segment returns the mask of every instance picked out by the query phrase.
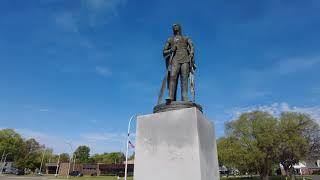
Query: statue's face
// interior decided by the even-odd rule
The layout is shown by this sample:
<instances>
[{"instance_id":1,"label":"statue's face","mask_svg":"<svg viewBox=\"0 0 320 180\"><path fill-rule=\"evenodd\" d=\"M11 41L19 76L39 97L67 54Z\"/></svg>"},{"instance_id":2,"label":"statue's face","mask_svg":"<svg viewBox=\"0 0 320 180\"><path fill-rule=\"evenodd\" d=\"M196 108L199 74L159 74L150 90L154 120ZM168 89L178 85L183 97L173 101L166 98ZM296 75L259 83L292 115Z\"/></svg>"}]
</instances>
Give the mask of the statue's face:
<instances>
[{"instance_id":1,"label":"statue's face","mask_svg":"<svg viewBox=\"0 0 320 180\"><path fill-rule=\"evenodd\" d=\"M180 25L176 24L174 24L172 28L173 28L173 32L176 34L179 32L181 32L181 28Z\"/></svg>"}]
</instances>

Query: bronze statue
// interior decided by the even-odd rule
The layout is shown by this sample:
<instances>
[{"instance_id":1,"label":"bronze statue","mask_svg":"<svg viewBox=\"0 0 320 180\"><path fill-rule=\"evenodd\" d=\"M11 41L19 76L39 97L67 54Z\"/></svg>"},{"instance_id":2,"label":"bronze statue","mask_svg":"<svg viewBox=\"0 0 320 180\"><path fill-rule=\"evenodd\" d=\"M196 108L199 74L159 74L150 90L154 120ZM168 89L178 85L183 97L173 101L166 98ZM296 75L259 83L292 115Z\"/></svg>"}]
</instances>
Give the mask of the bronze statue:
<instances>
[{"instance_id":1,"label":"bronze statue","mask_svg":"<svg viewBox=\"0 0 320 180\"><path fill-rule=\"evenodd\" d=\"M190 84L192 97L192 101L195 102L195 97L194 72L196 68L194 60L194 47L190 38L182 35L182 30L180 24L173 24L172 28L174 35L168 39L164 47L163 51L163 55L166 61L167 72L166 73L162 85L158 99L158 104L160 104L166 84L168 88L169 92L169 96L166 100L168 104L172 101L176 101L177 88L179 77L181 81L181 101L188 101L188 79L190 79Z\"/></svg>"}]
</instances>

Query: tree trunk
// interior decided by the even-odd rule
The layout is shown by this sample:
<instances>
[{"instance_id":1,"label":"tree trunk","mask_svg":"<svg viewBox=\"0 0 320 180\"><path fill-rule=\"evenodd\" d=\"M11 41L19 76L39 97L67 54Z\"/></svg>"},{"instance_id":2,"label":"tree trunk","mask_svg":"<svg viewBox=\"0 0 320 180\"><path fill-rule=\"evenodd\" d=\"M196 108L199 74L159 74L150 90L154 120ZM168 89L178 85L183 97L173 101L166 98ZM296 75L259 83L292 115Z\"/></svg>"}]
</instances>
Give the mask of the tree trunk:
<instances>
[{"instance_id":1,"label":"tree trunk","mask_svg":"<svg viewBox=\"0 0 320 180\"><path fill-rule=\"evenodd\" d=\"M260 173L261 179L262 180L269 180L268 171L268 170L267 166L264 166L262 172Z\"/></svg>"},{"instance_id":2,"label":"tree trunk","mask_svg":"<svg viewBox=\"0 0 320 180\"><path fill-rule=\"evenodd\" d=\"M269 171L270 167L269 169L269 163L268 159L265 159L265 163L263 164L262 171L260 174L262 180L269 180Z\"/></svg>"},{"instance_id":3,"label":"tree trunk","mask_svg":"<svg viewBox=\"0 0 320 180\"><path fill-rule=\"evenodd\" d=\"M286 179L288 179L289 178L290 180L290 167L285 164L282 164L285 171Z\"/></svg>"},{"instance_id":4,"label":"tree trunk","mask_svg":"<svg viewBox=\"0 0 320 180\"><path fill-rule=\"evenodd\" d=\"M269 176L267 175L261 175L261 180L269 180Z\"/></svg>"},{"instance_id":5,"label":"tree trunk","mask_svg":"<svg viewBox=\"0 0 320 180\"><path fill-rule=\"evenodd\" d=\"M290 180L295 180L296 179L295 176L295 170L293 166L291 166L289 170L289 172Z\"/></svg>"}]
</instances>

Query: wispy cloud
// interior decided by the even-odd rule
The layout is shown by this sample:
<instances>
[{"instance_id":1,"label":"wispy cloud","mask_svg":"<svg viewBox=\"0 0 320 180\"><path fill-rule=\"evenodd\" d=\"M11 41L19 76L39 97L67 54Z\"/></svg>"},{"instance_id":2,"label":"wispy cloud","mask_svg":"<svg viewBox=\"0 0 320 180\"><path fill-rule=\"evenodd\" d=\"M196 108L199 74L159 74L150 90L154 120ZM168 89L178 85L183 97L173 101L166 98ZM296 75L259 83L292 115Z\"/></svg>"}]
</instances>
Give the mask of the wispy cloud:
<instances>
[{"instance_id":1,"label":"wispy cloud","mask_svg":"<svg viewBox=\"0 0 320 180\"><path fill-rule=\"evenodd\" d=\"M249 70L244 73L249 77L263 77L265 78L272 77L272 78L279 75L285 75L293 73L304 72L309 70L314 69L320 66L320 56L297 56L299 57L294 57L280 58L273 64L264 68L265 69L259 69Z\"/></svg>"},{"instance_id":2,"label":"wispy cloud","mask_svg":"<svg viewBox=\"0 0 320 180\"><path fill-rule=\"evenodd\" d=\"M304 113L308 114L313 118L320 124L320 106L307 107L303 107L291 106L287 103L285 102L281 102L283 103L273 103L269 105L258 105L243 107L236 107L226 113L228 113L233 117L231 118L235 119L245 112L251 112L257 110L264 111L276 116L278 116L283 112L295 112Z\"/></svg>"},{"instance_id":3,"label":"wispy cloud","mask_svg":"<svg viewBox=\"0 0 320 180\"><path fill-rule=\"evenodd\" d=\"M83 7L87 10L88 14L88 20L90 25L92 26L96 26L100 23L106 23L113 17L118 15L118 9L126 3L126 0L83 0L82 3Z\"/></svg>"},{"instance_id":4,"label":"wispy cloud","mask_svg":"<svg viewBox=\"0 0 320 180\"><path fill-rule=\"evenodd\" d=\"M111 75L112 73L110 69L106 67L102 66L96 66L95 68L95 72L102 76L107 77Z\"/></svg>"},{"instance_id":5,"label":"wispy cloud","mask_svg":"<svg viewBox=\"0 0 320 180\"><path fill-rule=\"evenodd\" d=\"M119 139L124 139L122 138L126 136L124 134L112 133L87 133L79 135L84 139L88 140L89 141L119 141Z\"/></svg>"},{"instance_id":6,"label":"wispy cloud","mask_svg":"<svg viewBox=\"0 0 320 180\"><path fill-rule=\"evenodd\" d=\"M289 57L283 58L279 57L277 61L272 64L269 64L263 67L244 70L242 72L241 85L239 92L241 96L247 99L251 99L274 96L273 95L274 92L270 88L274 86L275 81L281 80L283 78L292 78L293 76L300 75L306 73L310 71L314 71L320 68L320 55L318 56L311 56ZM315 88L312 92L320 92L320 90Z\"/></svg>"},{"instance_id":7,"label":"wispy cloud","mask_svg":"<svg viewBox=\"0 0 320 180\"><path fill-rule=\"evenodd\" d=\"M320 95L320 88L318 87L314 88L312 88L311 92L314 94Z\"/></svg>"},{"instance_id":8,"label":"wispy cloud","mask_svg":"<svg viewBox=\"0 0 320 180\"><path fill-rule=\"evenodd\" d=\"M276 64L274 68L275 72L279 73L280 74L287 74L304 71L314 68L319 65L320 65L320 56L316 56L314 57L295 57L282 60L277 63Z\"/></svg>"},{"instance_id":9,"label":"wispy cloud","mask_svg":"<svg viewBox=\"0 0 320 180\"><path fill-rule=\"evenodd\" d=\"M62 12L57 14L56 14L54 18L55 22L57 25L57 26L66 31L71 32L78 32L78 20L72 12Z\"/></svg>"},{"instance_id":10,"label":"wispy cloud","mask_svg":"<svg viewBox=\"0 0 320 180\"><path fill-rule=\"evenodd\" d=\"M34 105L24 105L23 108L29 110L33 111L48 112L52 111L53 110L45 107L41 107Z\"/></svg>"},{"instance_id":11,"label":"wispy cloud","mask_svg":"<svg viewBox=\"0 0 320 180\"><path fill-rule=\"evenodd\" d=\"M27 138L25 139L33 138L40 142L41 144L45 144L47 148L48 147L53 148L56 153L67 152L69 152L68 147L65 143L67 141L61 137L55 135L51 135L43 132L37 131L35 131L31 129L15 129L18 133L22 135L22 137Z\"/></svg>"},{"instance_id":12,"label":"wispy cloud","mask_svg":"<svg viewBox=\"0 0 320 180\"><path fill-rule=\"evenodd\" d=\"M61 11L55 14L54 18L56 25L66 31L73 32L78 32L81 26L86 26L95 27L99 25L108 23L113 17L117 16L120 8L126 4L126 0L83 0L78 2L79 7L77 10L65 11Z\"/></svg>"},{"instance_id":13,"label":"wispy cloud","mask_svg":"<svg viewBox=\"0 0 320 180\"><path fill-rule=\"evenodd\" d=\"M14 129L19 133L26 139L33 138L40 142L41 144L45 144L47 148L48 147L53 148L55 153L60 153L65 152L70 153L71 151L70 146L65 142L71 142L74 149L78 146L85 145L89 146L91 150L91 154L98 153L114 151L124 150L126 139L126 134L122 133L102 132L104 133L96 132L92 133L90 132L81 134L76 138L69 138L51 134L45 132L37 131L30 129Z\"/></svg>"},{"instance_id":14,"label":"wispy cloud","mask_svg":"<svg viewBox=\"0 0 320 180\"><path fill-rule=\"evenodd\" d=\"M272 94L271 92L262 90L250 89L246 89L243 94L244 97L248 99L254 99L266 97L271 96Z\"/></svg>"}]
</instances>

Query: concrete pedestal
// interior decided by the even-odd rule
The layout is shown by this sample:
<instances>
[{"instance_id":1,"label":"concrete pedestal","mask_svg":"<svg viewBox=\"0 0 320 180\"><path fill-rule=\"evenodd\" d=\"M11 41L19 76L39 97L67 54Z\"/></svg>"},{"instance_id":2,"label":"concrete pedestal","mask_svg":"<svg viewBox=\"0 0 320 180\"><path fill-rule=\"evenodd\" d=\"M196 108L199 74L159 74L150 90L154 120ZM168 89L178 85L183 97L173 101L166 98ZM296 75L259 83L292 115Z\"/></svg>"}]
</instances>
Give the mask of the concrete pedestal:
<instances>
[{"instance_id":1,"label":"concrete pedestal","mask_svg":"<svg viewBox=\"0 0 320 180\"><path fill-rule=\"evenodd\" d=\"M134 180L215 180L219 180L219 170L214 127L213 123L207 120L200 111L195 108L190 108L165 112L157 113L148 115L138 116L137 123L137 131L135 157Z\"/></svg>"}]
</instances>

